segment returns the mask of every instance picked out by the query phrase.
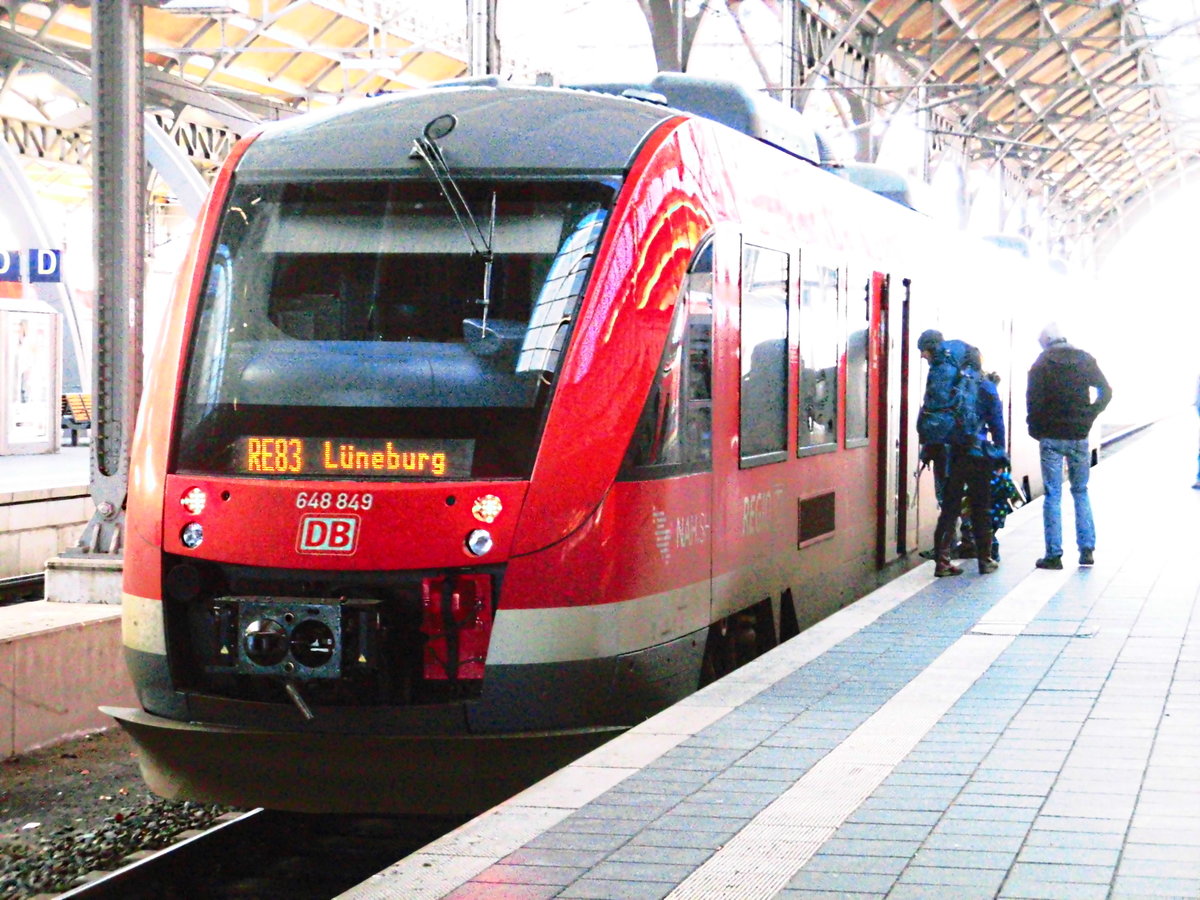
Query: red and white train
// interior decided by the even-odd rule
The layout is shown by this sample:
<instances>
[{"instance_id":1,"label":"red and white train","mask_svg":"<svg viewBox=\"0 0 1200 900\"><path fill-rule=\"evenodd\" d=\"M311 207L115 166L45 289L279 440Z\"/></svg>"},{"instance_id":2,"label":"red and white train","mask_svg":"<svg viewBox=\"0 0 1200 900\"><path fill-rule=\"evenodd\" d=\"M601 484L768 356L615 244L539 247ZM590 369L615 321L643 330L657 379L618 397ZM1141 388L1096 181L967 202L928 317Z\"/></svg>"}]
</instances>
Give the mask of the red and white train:
<instances>
[{"instance_id":1,"label":"red and white train","mask_svg":"<svg viewBox=\"0 0 1200 900\"><path fill-rule=\"evenodd\" d=\"M132 458L123 594L125 651L143 708L111 711L136 740L146 780L161 795L295 810L466 812L491 804L913 566L937 515L928 476L919 484L913 424L923 378L914 336L931 325L980 345L1017 417L1036 330L1012 311L1030 292L994 247L971 241L822 167L817 138L791 110L723 83L665 74L640 90L612 84L584 90L459 83L301 117L239 143L216 181L152 365ZM1037 485L1036 465L1017 443L1013 477Z\"/></svg>"}]
</instances>

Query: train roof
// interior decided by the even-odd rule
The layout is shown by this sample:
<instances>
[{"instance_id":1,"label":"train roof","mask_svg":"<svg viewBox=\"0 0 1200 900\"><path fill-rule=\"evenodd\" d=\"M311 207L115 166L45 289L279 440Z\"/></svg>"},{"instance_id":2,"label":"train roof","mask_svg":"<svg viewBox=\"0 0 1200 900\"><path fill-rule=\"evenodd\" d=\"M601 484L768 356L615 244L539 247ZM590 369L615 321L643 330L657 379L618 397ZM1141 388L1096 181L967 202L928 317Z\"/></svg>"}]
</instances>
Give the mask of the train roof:
<instances>
[{"instance_id":1,"label":"train roof","mask_svg":"<svg viewBox=\"0 0 1200 900\"><path fill-rule=\"evenodd\" d=\"M760 93L749 91L738 83L664 71L649 82L611 82L570 85L576 89L618 95L662 105L713 120L818 165L830 163L830 151L818 131L804 115L775 99Z\"/></svg>"},{"instance_id":2,"label":"train roof","mask_svg":"<svg viewBox=\"0 0 1200 900\"><path fill-rule=\"evenodd\" d=\"M915 211L928 213L931 205L928 194L928 187L922 182L890 169L874 164L855 162L824 166L827 170L849 181L874 193Z\"/></svg>"},{"instance_id":3,"label":"train roof","mask_svg":"<svg viewBox=\"0 0 1200 900\"><path fill-rule=\"evenodd\" d=\"M661 121L681 112L712 120L817 165L829 161L825 144L804 116L776 100L729 82L677 73L660 73L652 81L599 83L555 88L511 85L492 77L447 82L422 91L383 96L280 123L267 129L242 160L238 173L262 180L290 180L296 178L346 178L424 174L420 163L408 156L414 141L432 119L451 114L457 120L452 132L439 141L452 172L517 172L536 177L555 174L622 175L646 135Z\"/></svg>"},{"instance_id":4,"label":"train roof","mask_svg":"<svg viewBox=\"0 0 1200 900\"><path fill-rule=\"evenodd\" d=\"M414 143L428 123L441 116L453 115L457 121L453 130L438 142L453 173L479 171L520 173L534 177L567 174L622 176L649 131L673 114L668 108L611 96L556 88L499 86L462 83L416 92L382 96L271 126L249 148L238 167L239 176L271 181L304 178L362 178L428 174L419 160L409 157Z\"/></svg>"}]
</instances>

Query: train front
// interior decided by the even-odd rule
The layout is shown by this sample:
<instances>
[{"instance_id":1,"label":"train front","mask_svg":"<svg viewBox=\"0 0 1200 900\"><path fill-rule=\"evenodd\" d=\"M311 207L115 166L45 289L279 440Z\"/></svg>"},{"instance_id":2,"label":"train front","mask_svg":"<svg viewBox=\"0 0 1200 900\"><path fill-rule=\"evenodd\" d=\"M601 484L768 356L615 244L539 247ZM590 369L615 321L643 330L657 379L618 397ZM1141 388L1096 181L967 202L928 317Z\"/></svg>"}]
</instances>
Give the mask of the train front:
<instances>
[{"instance_id":1,"label":"train front","mask_svg":"<svg viewBox=\"0 0 1200 900\"><path fill-rule=\"evenodd\" d=\"M505 721L505 691L484 697L485 665L519 516L543 436L549 403L597 251L631 157L663 112L555 91L447 87L290 123L240 146L216 185L197 243L193 281L181 286L141 411L131 475L123 604L126 653L143 709L110 710L137 741L145 779L162 796L306 811L470 812L484 808L611 736L614 725L539 728L537 721Z\"/></svg>"}]
</instances>

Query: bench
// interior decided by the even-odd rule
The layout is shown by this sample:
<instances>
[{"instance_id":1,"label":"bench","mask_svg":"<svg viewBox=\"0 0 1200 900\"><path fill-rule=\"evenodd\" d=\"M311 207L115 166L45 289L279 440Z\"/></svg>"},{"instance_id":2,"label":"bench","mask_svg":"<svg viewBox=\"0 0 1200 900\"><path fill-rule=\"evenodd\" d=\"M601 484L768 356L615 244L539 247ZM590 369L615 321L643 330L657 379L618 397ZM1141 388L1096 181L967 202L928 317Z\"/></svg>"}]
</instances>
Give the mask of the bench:
<instances>
[{"instance_id":1,"label":"bench","mask_svg":"<svg viewBox=\"0 0 1200 900\"><path fill-rule=\"evenodd\" d=\"M80 433L90 429L92 422L92 394L74 393L63 394L61 400L61 428L70 432L72 446L77 446Z\"/></svg>"}]
</instances>

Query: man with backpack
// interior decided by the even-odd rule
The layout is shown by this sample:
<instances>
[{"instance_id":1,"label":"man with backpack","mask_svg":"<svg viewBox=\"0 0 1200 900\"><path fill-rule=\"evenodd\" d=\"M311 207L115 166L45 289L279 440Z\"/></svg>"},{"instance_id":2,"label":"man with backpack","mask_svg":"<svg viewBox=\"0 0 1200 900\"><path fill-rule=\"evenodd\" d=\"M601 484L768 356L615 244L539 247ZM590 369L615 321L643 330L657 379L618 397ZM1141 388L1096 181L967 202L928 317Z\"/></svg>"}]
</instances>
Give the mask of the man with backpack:
<instances>
[{"instance_id":1,"label":"man with backpack","mask_svg":"<svg viewBox=\"0 0 1200 900\"><path fill-rule=\"evenodd\" d=\"M985 442L980 436L986 434L994 446L1003 447L1005 443L1002 416L997 417L994 409L982 392L982 373L971 362L971 347L962 341L945 339L934 345L935 331L929 330L918 337L918 347L930 366L924 398L917 420L918 437L923 445L943 444L950 464L943 488L940 513L935 531L935 577L962 575L963 570L951 561L954 526L961 510L964 488L970 501L971 520L979 574L994 572L999 565L990 557L992 538L990 522L991 492L991 473L997 462L985 453Z\"/></svg>"},{"instance_id":2,"label":"man with backpack","mask_svg":"<svg viewBox=\"0 0 1200 900\"><path fill-rule=\"evenodd\" d=\"M1076 536L1080 566L1090 566L1094 563L1095 531L1087 488L1090 468L1089 432L1095 420L1111 401L1112 391L1093 356L1067 342L1056 323L1049 323L1037 338L1043 350L1029 371L1027 386L1027 419L1029 435L1039 441L1042 473L1045 489L1043 512L1045 555L1034 563L1040 569L1062 569L1061 499L1063 460L1066 462L1075 512Z\"/></svg>"}]
</instances>

